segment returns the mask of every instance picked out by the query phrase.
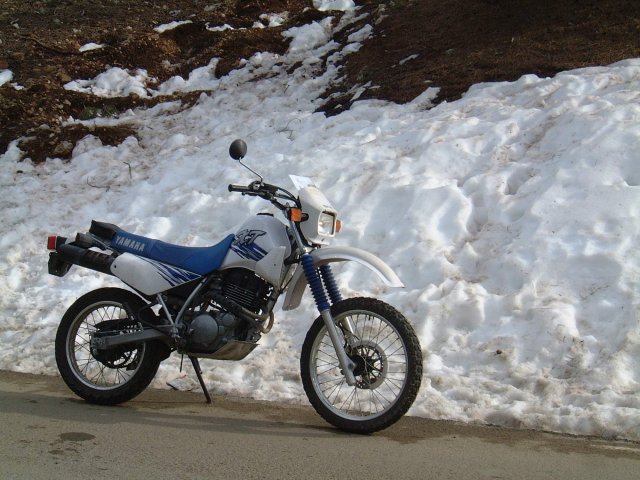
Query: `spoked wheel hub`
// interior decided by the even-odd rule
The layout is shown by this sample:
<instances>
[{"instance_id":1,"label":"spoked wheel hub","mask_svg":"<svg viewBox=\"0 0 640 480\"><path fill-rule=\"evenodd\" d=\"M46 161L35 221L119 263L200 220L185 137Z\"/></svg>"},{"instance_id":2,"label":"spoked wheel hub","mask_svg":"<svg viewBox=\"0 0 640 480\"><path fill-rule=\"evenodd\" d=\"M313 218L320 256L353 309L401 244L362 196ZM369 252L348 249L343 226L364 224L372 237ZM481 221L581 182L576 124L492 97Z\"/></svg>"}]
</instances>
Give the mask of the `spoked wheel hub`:
<instances>
[{"instance_id":1,"label":"spoked wheel hub","mask_svg":"<svg viewBox=\"0 0 640 480\"><path fill-rule=\"evenodd\" d=\"M133 344L119 346L105 350L101 349L92 349L92 354L95 359L107 367L113 369L121 369L130 370L135 369L137 361L137 352L140 346ZM96 330L91 336L97 337L113 335L119 333L126 333L135 331L139 328L137 323L128 319L120 319L116 320L106 320L95 324Z\"/></svg>"},{"instance_id":2,"label":"spoked wheel hub","mask_svg":"<svg viewBox=\"0 0 640 480\"><path fill-rule=\"evenodd\" d=\"M375 343L371 341L361 341L355 346L351 348L350 358L356 365L353 373L356 378L356 386L361 389L374 389L383 383L386 377L387 363L387 358L381 348Z\"/></svg>"}]
</instances>

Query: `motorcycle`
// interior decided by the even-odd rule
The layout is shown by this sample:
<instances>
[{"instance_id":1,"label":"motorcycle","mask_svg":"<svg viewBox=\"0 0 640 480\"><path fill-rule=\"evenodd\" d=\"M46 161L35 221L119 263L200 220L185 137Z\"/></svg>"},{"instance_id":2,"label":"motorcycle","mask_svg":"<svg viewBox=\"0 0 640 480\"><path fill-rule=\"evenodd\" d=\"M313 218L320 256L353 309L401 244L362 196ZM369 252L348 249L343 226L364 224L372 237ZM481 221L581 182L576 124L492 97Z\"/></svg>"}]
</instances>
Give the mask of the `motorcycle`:
<instances>
[{"instance_id":1,"label":"motorcycle","mask_svg":"<svg viewBox=\"0 0 640 480\"><path fill-rule=\"evenodd\" d=\"M392 306L373 298L343 298L330 266L333 262L355 261L371 269L389 286L402 287L402 282L388 265L372 254L353 247L328 247L342 226L336 210L309 178L292 176L298 195L267 182L242 161L247 151L247 144L238 138L229 148L230 156L259 178L247 185L229 185L227 190L267 200L283 214L285 222L262 212L246 220L236 232L211 247L184 247L131 233L115 225L93 220L87 233L77 233L74 238L51 236L47 238L49 274L63 277L73 264L117 277L131 289L101 288L85 294L72 304L62 318L55 339L55 358L62 379L73 392L90 403L112 405L131 400L151 383L161 363L175 351L189 358L208 403L212 402L203 378L199 358L240 361L255 349L261 336L268 333L274 324L274 305L283 294L285 312L297 308L308 285L319 313L305 337L300 358L302 384L312 406L328 422L341 430L357 433L371 433L388 427L405 414L415 399L421 383L422 356L419 342L408 320Z\"/></svg>"}]
</instances>

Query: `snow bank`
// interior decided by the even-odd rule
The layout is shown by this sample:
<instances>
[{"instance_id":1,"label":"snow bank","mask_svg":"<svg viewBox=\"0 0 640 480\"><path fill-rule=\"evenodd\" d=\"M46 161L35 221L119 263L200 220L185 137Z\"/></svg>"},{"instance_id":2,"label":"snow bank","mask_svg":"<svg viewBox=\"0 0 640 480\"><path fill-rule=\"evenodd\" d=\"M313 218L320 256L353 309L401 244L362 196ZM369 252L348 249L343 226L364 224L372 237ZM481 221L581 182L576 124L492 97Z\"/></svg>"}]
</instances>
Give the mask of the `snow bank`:
<instances>
[{"instance_id":1,"label":"snow bank","mask_svg":"<svg viewBox=\"0 0 640 480\"><path fill-rule=\"evenodd\" d=\"M193 22L190 20L185 20L183 21L174 21L164 24L159 25L153 29L155 32L159 33L163 33L170 30L174 29L179 26L189 24Z\"/></svg>"},{"instance_id":2,"label":"snow bank","mask_svg":"<svg viewBox=\"0 0 640 480\"><path fill-rule=\"evenodd\" d=\"M227 193L227 183L249 182L250 175L227 157L228 143L240 136L250 144L246 161L270 182L285 184L289 173L313 176L340 212L345 226L335 243L369 249L395 268L407 287L399 291L382 286L364 268L349 264L337 269L340 286L350 295L376 295L397 306L411 320L421 340L425 362L423 386L410 414L424 416L640 440L640 303L638 299L640 216L640 59L563 73L551 79L527 75L517 81L477 85L460 100L425 110L434 93L430 90L406 106L377 101L357 102L352 109L329 119L316 112L318 94L338 75L332 62L344 54L330 39L330 26L316 23L290 32L296 41L286 55L256 54L241 68L211 84L212 92L184 111L175 102L129 113L120 120L139 126L139 141L132 137L117 147L103 146L91 136L76 145L71 163L53 159L39 166L19 162L15 144L0 160L0 313L0 369L56 374L53 346L56 325L67 306L82 293L117 281L76 267L63 279L46 275L45 236L86 230L92 218L116 223L135 232L185 245L213 245L249 214L269 207L262 201ZM315 313L310 297L296 312L278 312L276 327L242 363L203 361L206 382L214 392L304 403L297 366L301 344ZM179 358L172 358L164 364L154 384L161 387L178 373ZM296 61L303 65L289 75L286 69ZM329 60L326 71L317 70L325 57Z\"/></svg>"},{"instance_id":3,"label":"snow bank","mask_svg":"<svg viewBox=\"0 0 640 480\"><path fill-rule=\"evenodd\" d=\"M66 90L76 91L103 97L125 97L133 94L143 97L148 97L147 83L150 79L145 69L137 69L134 73L119 67L114 67L96 76L94 79L84 80L75 80L63 85Z\"/></svg>"},{"instance_id":4,"label":"snow bank","mask_svg":"<svg viewBox=\"0 0 640 480\"><path fill-rule=\"evenodd\" d=\"M78 51L82 53L84 52L96 50L104 48L106 46L103 44L99 44L92 42L80 46Z\"/></svg>"},{"instance_id":5,"label":"snow bank","mask_svg":"<svg viewBox=\"0 0 640 480\"><path fill-rule=\"evenodd\" d=\"M349 11L355 9L355 3L351 0L313 0L314 7L320 11L328 11L332 10L339 11Z\"/></svg>"},{"instance_id":6,"label":"snow bank","mask_svg":"<svg viewBox=\"0 0 640 480\"><path fill-rule=\"evenodd\" d=\"M0 69L0 86L1 86L6 83L11 81L13 77L13 73L11 70L5 69Z\"/></svg>"}]
</instances>

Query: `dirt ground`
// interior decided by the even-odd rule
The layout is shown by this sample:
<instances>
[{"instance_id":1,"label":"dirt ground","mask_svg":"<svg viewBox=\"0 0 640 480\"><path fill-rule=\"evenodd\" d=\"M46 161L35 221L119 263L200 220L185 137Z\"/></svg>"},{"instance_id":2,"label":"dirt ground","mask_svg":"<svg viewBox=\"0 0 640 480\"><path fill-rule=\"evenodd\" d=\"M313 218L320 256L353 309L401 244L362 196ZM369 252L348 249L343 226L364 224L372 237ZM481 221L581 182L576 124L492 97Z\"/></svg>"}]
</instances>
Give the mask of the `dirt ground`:
<instances>
[{"instance_id":1,"label":"dirt ground","mask_svg":"<svg viewBox=\"0 0 640 480\"><path fill-rule=\"evenodd\" d=\"M44 0L40 1L0 0L0 70L9 69L14 73L13 82L25 88L19 90L7 83L0 88L0 155L12 140L21 138L19 145L25 156L38 163L51 156L70 158L75 142L89 133L98 136L104 144L117 144L136 132L124 127L90 129L80 125L62 126L63 120L114 116L133 107L150 106L167 98L146 99L134 96L107 99L65 90L63 85L74 79L92 78L111 67L143 68L160 83L175 75L188 76L190 70L208 64L212 57L220 58L215 75L222 76L238 66L240 60L260 51L285 52L289 42L280 34L290 27L332 16L338 21L341 12L317 12L309 0L167 0L160 2L136 0L104 0L96 3L83 0ZM375 97L401 103L410 101L430 86L440 87L439 101L457 100L473 83L516 79L527 72L546 77L567 69L593 65L605 65L627 58L640 57L640 2L625 0L363 0L355 2L370 14L341 35L345 36L366 24L373 24L374 34L360 50L346 57L341 81L324 94L323 110L328 116L349 108L352 87L370 84L362 99ZM283 26L262 29L250 28L262 13L278 13L289 12ZM154 32L153 27L176 20L194 21L163 33ZM81 53L77 48L92 41L106 47ZM198 98L199 92L174 96L187 104ZM235 30L209 31L205 26L230 24Z\"/></svg>"}]
</instances>

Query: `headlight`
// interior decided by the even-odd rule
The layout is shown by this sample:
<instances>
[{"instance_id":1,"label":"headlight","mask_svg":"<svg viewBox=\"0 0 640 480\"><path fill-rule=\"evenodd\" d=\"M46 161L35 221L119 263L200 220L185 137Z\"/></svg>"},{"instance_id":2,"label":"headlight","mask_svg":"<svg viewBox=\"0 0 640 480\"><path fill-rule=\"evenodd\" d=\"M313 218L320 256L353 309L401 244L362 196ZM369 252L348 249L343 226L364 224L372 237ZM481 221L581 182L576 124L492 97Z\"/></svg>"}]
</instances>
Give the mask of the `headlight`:
<instances>
[{"instance_id":1,"label":"headlight","mask_svg":"<svg viewBox=\"0 0 640 480\"><path fill-rule=\"evenodd\" d=\"M328 245L337 231L337 221L338 213L318 188L311 185L304 188L299 191L299 200L301 209L308 219L300 221L299 226L302 235L308 244L316 246Z\"/></svg>"},{"instance_id":2,"label":"headlight","mask_svg":"<svg viewBox=\"0 0 640 480\"><path fill-rule=\"evenodd\" d=\"M321 235L330 236L334 235L335 231L335 225L336 219L334 215L327 212L322 212L319 217L318 222L318 233Z\"/></svg>"}]
</instances>

